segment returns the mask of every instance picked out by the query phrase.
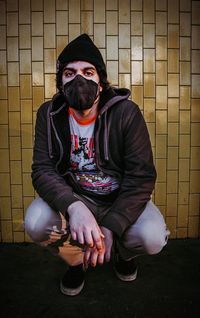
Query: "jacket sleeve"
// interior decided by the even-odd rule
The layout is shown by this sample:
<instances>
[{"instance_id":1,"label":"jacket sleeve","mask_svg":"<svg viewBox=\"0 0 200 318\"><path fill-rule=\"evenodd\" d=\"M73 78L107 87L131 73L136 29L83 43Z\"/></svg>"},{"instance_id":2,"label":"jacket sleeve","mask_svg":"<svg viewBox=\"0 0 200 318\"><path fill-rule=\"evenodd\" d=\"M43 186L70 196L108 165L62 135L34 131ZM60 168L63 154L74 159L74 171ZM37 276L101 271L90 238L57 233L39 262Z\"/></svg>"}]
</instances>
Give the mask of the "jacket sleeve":
<instances>
[{"instance_id":1,"label":"jacket sleeve","mask_svg":"<svg viewBox=\"0 0 200 318\"><path fill-rule=\"evenodd\" d=\"M123 142L124 146L123 157L123 163L124 167L123 176L118 197L114 202L109 213L104 218L102 221L102 225L110 229L120 237L129 226L135 222L144 209L151 196L156 180L156 171L154 166L151 145L149 136L145 121L138 107L136 112L134 112L134 107L129 107L129 114L124 115L122 119Z\"/></svg>"},{"instance_id":2,"label":"jacket sleeve","mask_svg":"<svg viewBox=\"0 0 200 318\"><path fill-rule=\"evenodd\" d=\"M35 133L35 138L33 154L32 175L32 182L35 189L39 196L47 202L55 211L59 211L65 213L69 205L77 200L73 195L72 189L65 181L63 177L59 175L55 168L56 164L55 159L50 159L48 149L48 143L47 120L47 104L43 104L38 111L36 120Z\"/></svg>"}]
</instances>

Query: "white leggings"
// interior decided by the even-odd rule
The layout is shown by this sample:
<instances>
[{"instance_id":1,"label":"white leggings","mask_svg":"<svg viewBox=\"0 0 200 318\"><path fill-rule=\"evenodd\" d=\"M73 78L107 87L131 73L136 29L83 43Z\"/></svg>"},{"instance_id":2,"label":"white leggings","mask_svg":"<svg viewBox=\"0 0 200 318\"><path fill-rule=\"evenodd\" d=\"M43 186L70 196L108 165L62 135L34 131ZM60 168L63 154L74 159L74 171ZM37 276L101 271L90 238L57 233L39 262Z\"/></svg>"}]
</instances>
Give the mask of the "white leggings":
<instances>
[{"instance_id":1,"label":"white leggings","mask_svg":"<svg viewBox=\"0 0 200 318\"><path fill-rule=\"evenodd\" d=\"M83 249L72 241L70 237L66 235L66 228L67 224L65 219L61 214L54 211L49 206L43 199L37 197L28 208L25 219L25 230L33 241L38 244L49 247L52 252L59 255L64 261L70 265L76 265L82 263L83 259ZM142 254L158 254L166 244L170 233L166 226L163 216L155 205L150 200L146 206L146 207L135 223L128 228L121 239L116 239L116 245L121 256L125 259L129 259ZM50 233L61 233L61 238L54 243L49 243Z\"/></svg>"}]
</instances>

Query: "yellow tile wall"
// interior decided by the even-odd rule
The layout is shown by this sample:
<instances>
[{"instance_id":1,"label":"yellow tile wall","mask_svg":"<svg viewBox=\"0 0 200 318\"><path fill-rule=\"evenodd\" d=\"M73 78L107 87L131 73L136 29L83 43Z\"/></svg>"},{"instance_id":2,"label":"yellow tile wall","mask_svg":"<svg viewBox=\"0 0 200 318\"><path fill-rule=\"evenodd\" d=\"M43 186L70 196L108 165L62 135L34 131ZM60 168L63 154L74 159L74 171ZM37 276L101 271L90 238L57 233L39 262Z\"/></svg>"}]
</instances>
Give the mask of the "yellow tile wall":
<instances>
[{"instance_id":1,"label":"yellow tile wall","mask_svg":"<svg viewBox=\"0 0 200 318\"><path fill-rule=\"evenodd\" d=\"M1 220L0 227L0 237L2 242L18 242L29 240L23 229L23 221L27 205L33 200L35 195L30 179L35 116L39 105L55 93L55 73L56 57L67 43L82 32L87 32L99 47L106 61L110 82L115 85L130 88L132 97L139 105L145 117L151 138L158 178L154 194L155 201L164 215L171 232L171 238L199 237L199 212L200 193L200 55L200 1L182 0L0 0L0 6L0 203Z\"/></svg>"}]
</instances>

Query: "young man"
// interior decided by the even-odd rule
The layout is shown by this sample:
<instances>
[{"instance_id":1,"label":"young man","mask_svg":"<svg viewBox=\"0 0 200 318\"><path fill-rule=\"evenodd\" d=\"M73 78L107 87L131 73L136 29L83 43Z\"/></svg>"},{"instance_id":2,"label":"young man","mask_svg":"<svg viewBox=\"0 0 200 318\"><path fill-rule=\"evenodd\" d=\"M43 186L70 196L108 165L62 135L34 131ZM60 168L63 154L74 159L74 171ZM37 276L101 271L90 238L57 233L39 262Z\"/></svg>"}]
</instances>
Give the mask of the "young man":
<instances>
[{"instance_id":1,"label":"young man","mask_svg":"<svg viewBox=\"0 0 200 318\"><path fill-rule=\"evenodd\" d=\"M131 281L135 279L137 274L137 267L135 263L136 256L143 254L155 254L161 251L166 244L169 233L167 229L162 215L151 201L151 197L156 178L156 174L148 132L142 115L137 105L128 99L130 92L126 89L117 89L110 86L107 80L106 68L100 52L91 40L88 35L83 34L68 44L58 57L57 70L57 84L58 92L51 101L44 103L38 110L35 133L35 140L32 173L33 184L39 196L28 208L25 220L25 229L34 242L49 248L61 257L68 265L68 269L60 284L61 290L65 295L77 295L83 288L86 270L88 265L95 266L110 261L112 253L115 273L122 281Z\"/></svg>"}]
</instances>

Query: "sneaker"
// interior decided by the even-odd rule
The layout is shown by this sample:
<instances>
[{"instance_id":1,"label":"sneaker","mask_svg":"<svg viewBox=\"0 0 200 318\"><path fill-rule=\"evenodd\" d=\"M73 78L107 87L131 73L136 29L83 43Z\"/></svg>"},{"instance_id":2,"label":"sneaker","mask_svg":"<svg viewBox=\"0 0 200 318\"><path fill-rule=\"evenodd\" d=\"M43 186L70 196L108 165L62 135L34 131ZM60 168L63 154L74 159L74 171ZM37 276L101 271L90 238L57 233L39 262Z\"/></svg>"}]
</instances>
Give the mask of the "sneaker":
<instances>
[{"instance_id":1,"label":"sneaker","mask_svg":"<svg viewBox=\"0 0 200 318\"><path fill-rule=\"evenodd\" d=\"M66 295L70 296L74 296L79 294L83 288L84 287L85 279L85 271L83 268L83 264L79 264L81 265L73 266L69 266L69 267L63 278L61 279L60 286L61 292Z\"/></svg>"},{"instance_id":2,"label":"sneaker","mask_svg":"<svg viewBox=\"0 0 200 318\"><path fill-rule=\"evenodd\" d=\"M127 261L122 259L119 254L117 254L115 259L114 266L114 270L116 275L120 280L125 281L132 281L136 279L137 275L137 267L134 259L127 260Z\"/></svg>"}]
</instances>

